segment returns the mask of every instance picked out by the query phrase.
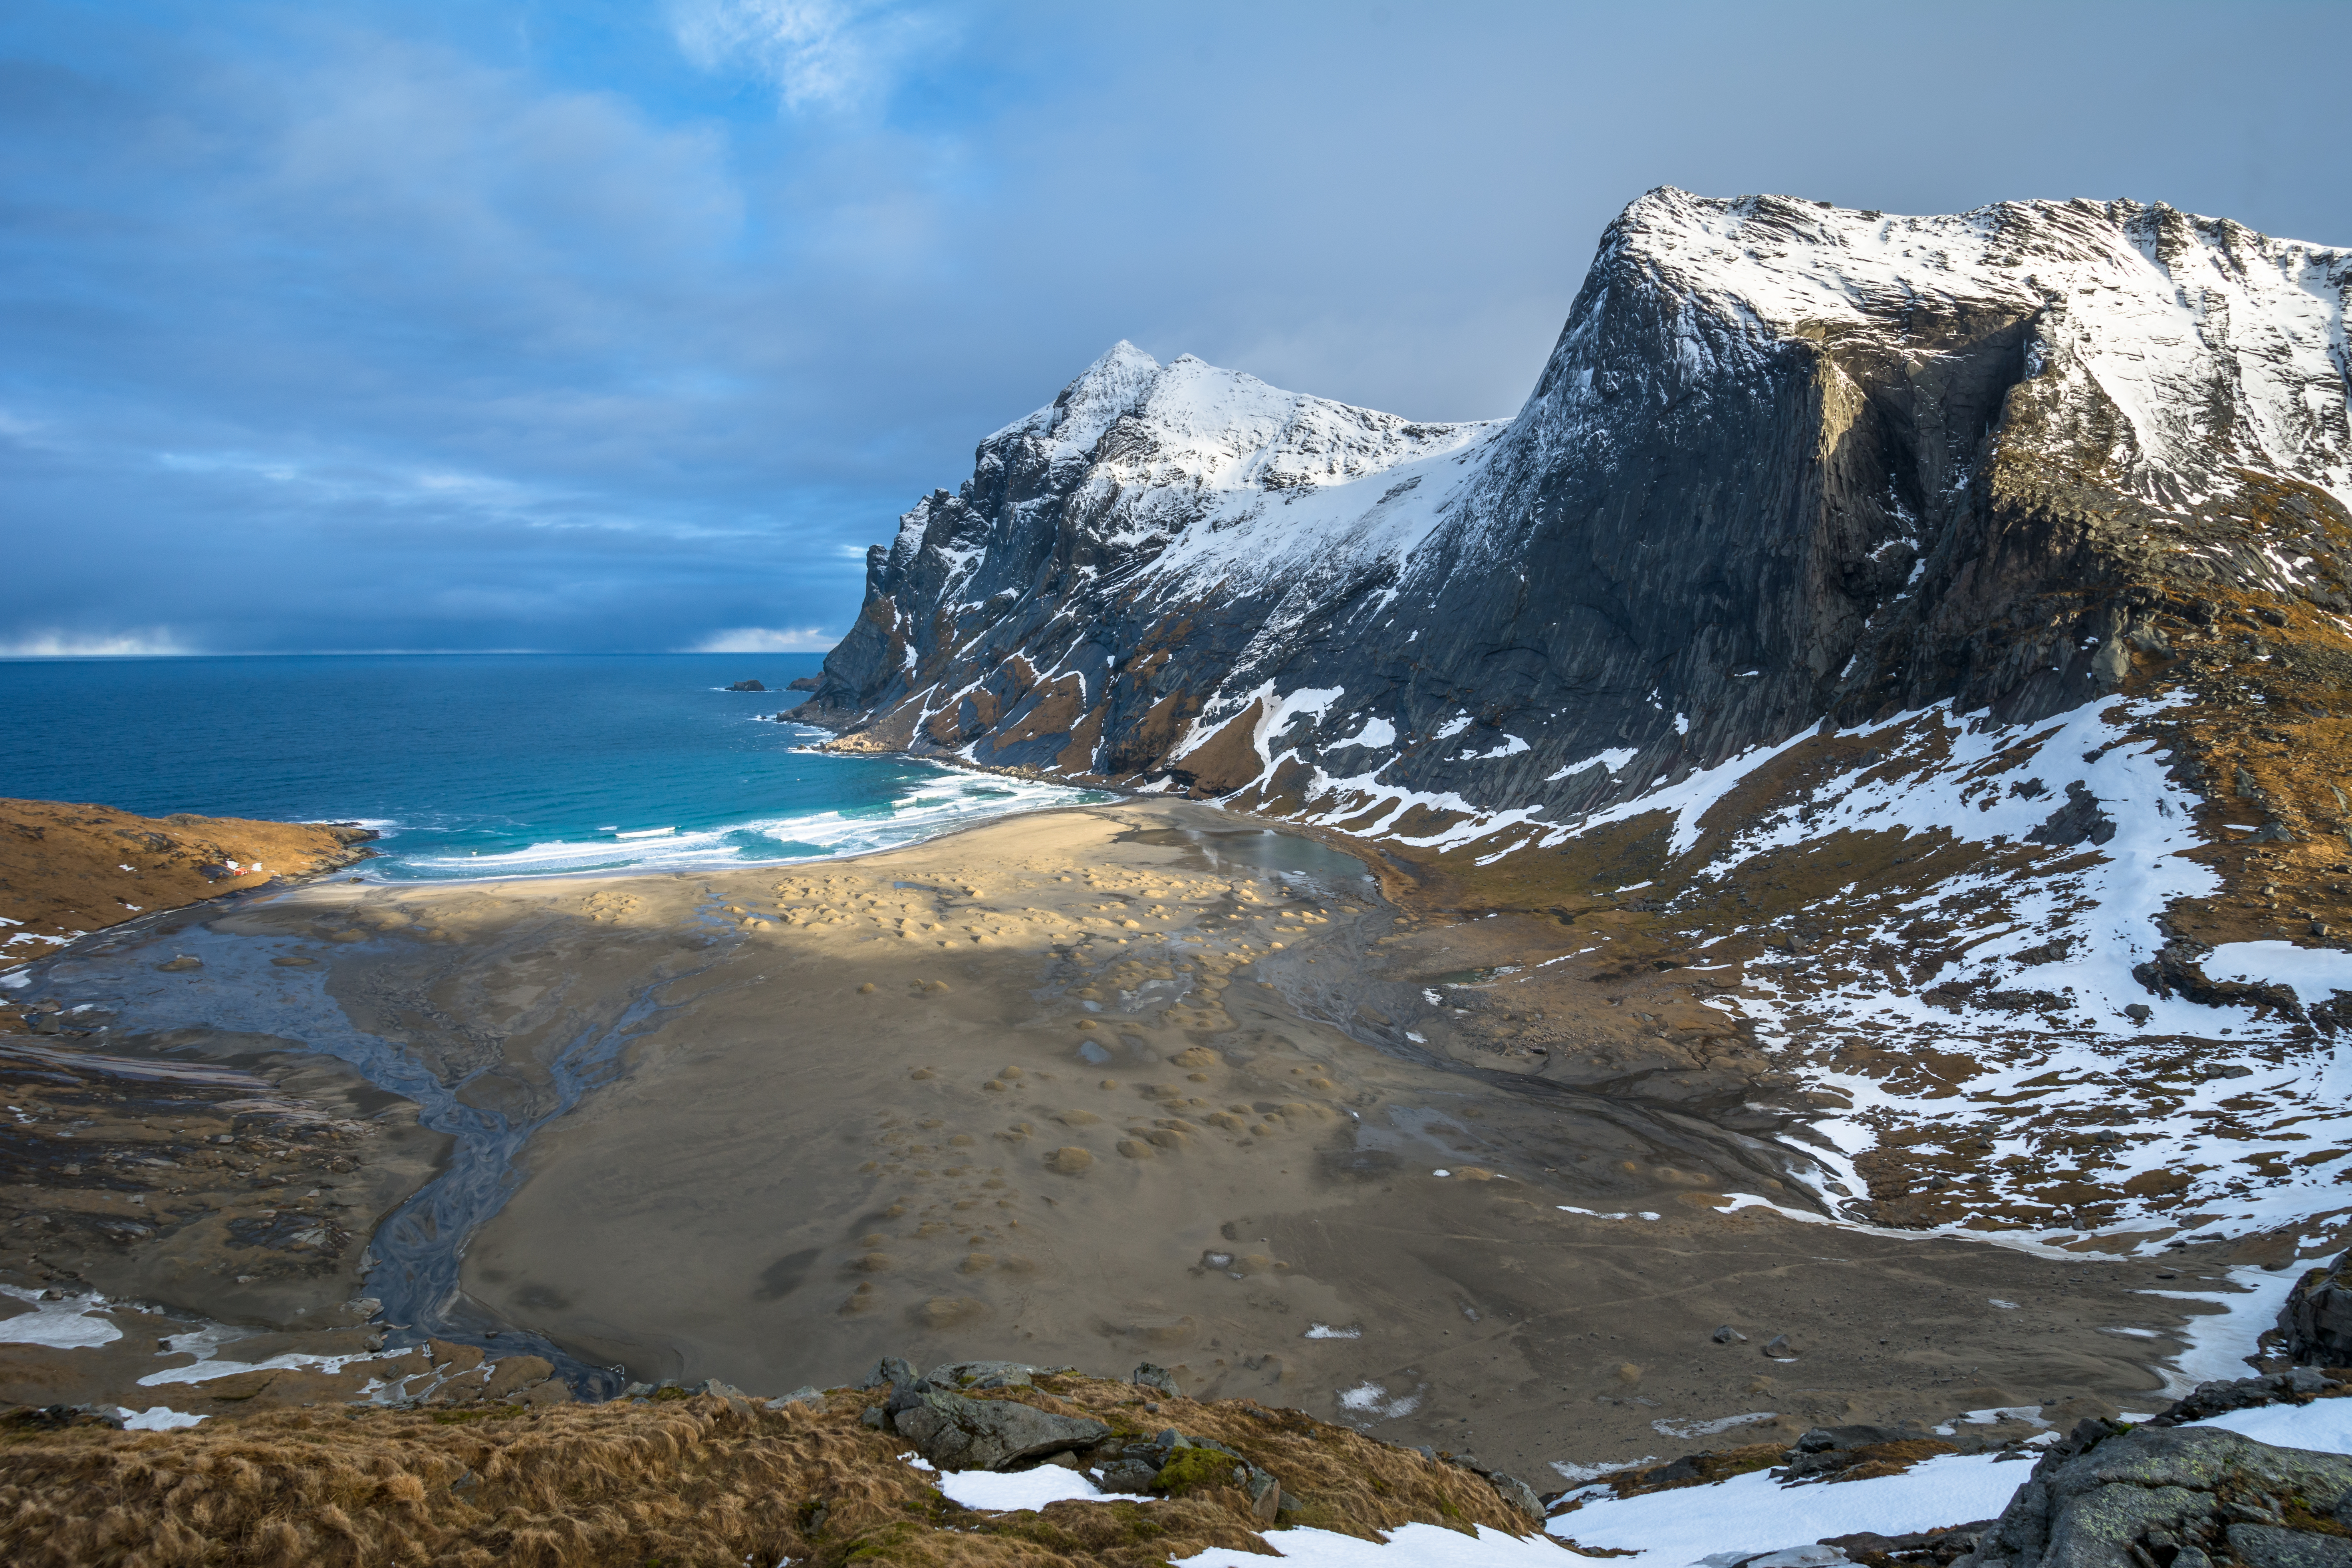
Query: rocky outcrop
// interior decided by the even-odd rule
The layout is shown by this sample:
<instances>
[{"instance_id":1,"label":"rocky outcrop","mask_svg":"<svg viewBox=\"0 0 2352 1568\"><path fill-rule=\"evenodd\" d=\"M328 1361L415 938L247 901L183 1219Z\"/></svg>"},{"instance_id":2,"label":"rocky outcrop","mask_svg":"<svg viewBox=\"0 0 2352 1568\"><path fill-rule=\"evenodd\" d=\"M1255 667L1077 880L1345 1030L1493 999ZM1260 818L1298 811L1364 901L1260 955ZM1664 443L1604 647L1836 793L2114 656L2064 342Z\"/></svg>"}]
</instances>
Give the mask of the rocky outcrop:
<instances>
[{"instance_id":1,"label":"rocky outcrop","mask_svg":"<svg viewBox=\"0 0 2352 1568\"><path fill-rule=\"evenodd\" d=\"M1179 1495L1202 1486L1230 1486L1246 1498L1251 1516L1260 1523L1271 1523L1282 1510L1282 1492L1278 1479L1232 1447L1213 1439L1187 1436L1169 1426L1150 1439L1104 1444L1086 1456L1090 1468L1099 1469L1105 1491L1139 1495L1153 1491Z\"/></svg>"},{"instance_id":2,"label":"rocky outcrop","mask_svg":"<svg viewBox=\"0 0 2352 1568\"><path fill-rule=\"evenodd\" d=\"M1764 742L1941 700L2020 720L2068 709L2171 657L2155 609L2223 584L2330 601L2352 576L2337 531L2352 527L2352 447L2337 329L2352 258L2137 203L2010 203L1952 217L1901 218L1773 196L1716 201L1663 189L1637 200L1610 228L1534 395L1509 422L1431 426L1286 393L1185 357L1164 367L1122 342L1035 414L983 440L969 481L922 499L869 559L866 605L801 714L858 747L957 753L979 763L1297 805L1364 831L1432 832L1465 816L1557 826ZM2049 826L2052 843L2099 841L2096 803L2069 802Z\"/></svg>"},{"instance_id":3,"label":"rocky outcrop","mask_svg":"<svg viewBox=\"0 0 2352 1568\"><path fill-rule=\"evenodd\" d=\"M1111 1433L1101 1421L1062 1415L1011 1400L984 1400L969 1396L975 1392L1033 1388L1034 1376L1070 1372L999 1360L945 1364L922 1376L903 1358L885 1357L863 1381L862 1389L889 1388L887 1399L866 1413L869 1425L887 1426L912 1443L927 1461L942 1469L999 1469L1098 1444Z\"/></svg>"},{"instance_id":4,"label":"rocky outcrop","mask_svg":"<svg viewBox=\"0 0 2352 1568\"><path fill-rule=\"evenodd\" d=\"M1097 1419L1061 1415L1014 1401L976 1399L920 1381L895 1388L886 1409L894 1430L908 1440L928 1461L943 1469L1000 1469L1023 1461L1093 1446L1110 1435L1110 1427Z\"/></svg>"},{"instance_id":5,"label":"rocky outcrop","mask_svg":"<svg viewBox=\"0 0 2352 1568\"><path fill-rule=\"evenodd\" d=\"M2346 1276L2352 1265L2352 1250L2325 1267L2309 1270L2296 1282L2281 1311L2279 1324L2284 1342L2283 1351L2297 1366L2352 1367L2352 1279Z\"/></svg>"},{"instance_id":6,"label":"rocky outcrop","mask_svg":"<svg viewBox=\"0 0 2352 1568\"><path fill-rule=\"evenodd\" d=\"M2217 1562L2242 1563L2249 1568L2301 1568L2352 1563L2352 1457L2270 1447L2225 1430L2187 1427L2128 1429L2088 1419L2041 1462L1973 1553L1958 1561L1968 1568L2209 1568Z\"/></svg>"}]
</instances>

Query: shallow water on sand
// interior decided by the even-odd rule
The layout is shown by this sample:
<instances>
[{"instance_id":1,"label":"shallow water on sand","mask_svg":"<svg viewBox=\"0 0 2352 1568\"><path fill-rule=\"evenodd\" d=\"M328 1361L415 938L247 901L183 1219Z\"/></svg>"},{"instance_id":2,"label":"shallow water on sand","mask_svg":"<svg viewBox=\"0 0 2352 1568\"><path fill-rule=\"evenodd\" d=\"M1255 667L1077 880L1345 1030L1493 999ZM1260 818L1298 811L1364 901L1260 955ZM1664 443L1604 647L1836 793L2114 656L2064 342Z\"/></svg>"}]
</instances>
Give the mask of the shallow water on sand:
<instances>
[{"instance_id":1,"label":"shallow water on sand","mask_svg":"<svg viewBox=\"0 0 2352 1568\"><path fill-rule=\"evenodd\" d=\"M152 816L173 813L364 823L385 835L368 873L390 881L668 869L805 859L903 845L1008 811L1106 797L898 758L825 755L806 750L823 732L772 718L801 700L781 689L820 667L817 654L619 656L343 656L0 661L0 704L11 738L0 772L0 795L96 802ZM725 690L740 679L760 679L767 692Z\"/></svg>"}]
</instances>

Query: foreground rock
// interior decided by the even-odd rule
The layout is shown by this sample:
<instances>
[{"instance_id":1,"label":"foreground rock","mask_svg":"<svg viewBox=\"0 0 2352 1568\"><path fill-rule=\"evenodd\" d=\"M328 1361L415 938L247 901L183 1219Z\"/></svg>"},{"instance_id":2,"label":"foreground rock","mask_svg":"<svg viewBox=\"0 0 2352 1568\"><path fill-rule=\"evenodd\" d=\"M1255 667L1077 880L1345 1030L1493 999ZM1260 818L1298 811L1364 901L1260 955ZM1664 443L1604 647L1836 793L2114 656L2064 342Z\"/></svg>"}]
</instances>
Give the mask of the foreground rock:
<instances>
[{"instance_id":1,"label":"foreground rock","mask_svg":"<svg viewBox=\"0 0 2352 1568\"><path fill-rule=\"evenodd\" d=\"M2352 1457L2270 1446L2224 1431L2183 1426L2226 1413L2271 1405L2304 1405L2352 1394L2352 1371L2304 1368L2265 1376L2209 1382L2137 1428L2095 1416L2084 1418L2053 1449L2035 1447L2052 1434L1940 1438L1917 1429L1859 1425L1813 1429L1792 1445L1752 1444L1613 1473L1553 1499L1556 1535L1575 1537L1574 1515L1589 1503L1714 1485L1762 1469L1784 1488L1871 1481L1900 1475L1938 1457L1999 1449L2006 1459L2039 1458L1999 1519L1938 1524L1892 1536L1867 1531L1706 1557L1704 1568L1826 1568L1851 1561L1880 1568L2206 1568L2231 1561L2262 1568L2352 1563ZM1745 1529L1728 1515L1720 1521L1727 1536ZM1702 1489L1690 1500L1695 1511L1710 1506Z\"/></svg>"},{"instance_id":2,"label":"foreground rock","mask_svg":"<svg viewBox=\"0 0 2352 1568\"><path fill-rule=\"evenodd\" d=\"M1108 1436L1111 1428L1097 1420L1063 1415L1010 1399L975 1399L919 1383L895 1389L886 1408L895 1430L910 1440L929 1461L944 1469L1002 1469L1020 1461L1087 1447Z\"/></svg>"},{"instance_id":3,"label":"foreground rock","mask_svg":"<svg viewBox=\"0 0 2352 1568\"><path fill-rule=\"evenodd\" d=\"M2254 1568L2310 1568L2352 1562L2352 1457L2272 1447L2230 1432L2207 1428L2126 1428L2085 1420L2063 1446L2041 1462L1973 1554L1960 1561L1970 1568L2206 1568L2232 1561Z\"/></svg>"},{"instance_id":4,"label":"foreground rock","mask_svg":"<svg viewBox=\"0 0 2352 1568\"><path fill-rule=\"evenodd\" d=\"M2296 1365L2341 1366L2352 1363L2352 1279L2347 1279L2347 1268L2352 1268L2352 1251L2348 1251L2326 1267L2311 1269L2297 1281L2280 1313L2279 1327L2284 1337L2283 1352Z\"/></svg>"}]
</instances>

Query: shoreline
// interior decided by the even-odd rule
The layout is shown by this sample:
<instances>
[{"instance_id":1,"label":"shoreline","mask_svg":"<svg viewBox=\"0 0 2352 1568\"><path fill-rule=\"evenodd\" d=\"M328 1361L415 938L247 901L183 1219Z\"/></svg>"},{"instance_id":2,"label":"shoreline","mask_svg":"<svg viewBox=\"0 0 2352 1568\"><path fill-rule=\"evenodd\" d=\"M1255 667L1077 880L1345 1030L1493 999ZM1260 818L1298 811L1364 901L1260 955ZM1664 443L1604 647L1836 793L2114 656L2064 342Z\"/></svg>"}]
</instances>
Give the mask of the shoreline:
<instances>
[{"instance_id":1,"label":"shoreline","mask_svg":"<svg viewBox=\"0 0 2352 1568\"><path fill-rule=\"evenodd\" d=\"M1078 809L1090 802L1066 802L1017 805L982 814L902 844L845 850L802 858L768 860L719 859L667 865L556 870L536 870L445 878L393 879L378 873L362 873L370 885L402 888L635 876L696 875L781 868L884 854L936 841L1010 816L1042 811ZM1062 784L965 763L962 759L906 756L904 760L936 764L947 770L1049 788L1072 794L1096 794L1124 800L1136 794L1115 786ZM389 838L399 831L390 819L377 819L378 837ZM738 826L695 830L730 833L750 831ZM856 753L831 753L811 747L812 754L835 756ZM389 852L381 852L375 858L392 859Z\"/></svg>"}]
</instances>

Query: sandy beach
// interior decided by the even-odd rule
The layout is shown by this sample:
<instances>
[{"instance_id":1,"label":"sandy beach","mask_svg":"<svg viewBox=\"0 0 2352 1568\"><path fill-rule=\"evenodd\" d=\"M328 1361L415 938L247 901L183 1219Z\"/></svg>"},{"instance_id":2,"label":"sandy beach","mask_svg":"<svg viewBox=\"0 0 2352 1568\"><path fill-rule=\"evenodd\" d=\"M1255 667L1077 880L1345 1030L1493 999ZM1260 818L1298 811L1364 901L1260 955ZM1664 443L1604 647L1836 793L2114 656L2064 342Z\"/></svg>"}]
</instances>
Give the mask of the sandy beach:
<instances>
[{"instance_id":1,"label":"sandy beach","mask_svg":"<svg viewBox=\"0 0 2352 1568\"><path fill-rule=\"evenodd\" d=\"M361 1062L380 1083L405 1076L444 1136L440 1178L387 1227L388 1193L343 1220L407 1281L384 1315L534 1336L616 1376L789 1388L894 1352L921 1363L996 1356L1119 1373L1150 1360L1201 1397L1244 1395L1534 1471L1675 1452L1727 1429L1781 1438L1821 1422L1925 1420L2055 1402L2064 1411L2151 1407L2187 1305L2144 1291L2221 1289L2219 1268L2047 1254L1804 1223L1736 1193L1803 1208L1767 1134L1804 1110L1770 1103L1771 1065L1724 1052L1714 1069L1595 1082L1575 1049L1531 1047L1494 1014L1398 1002L1529 935L1412 906L1339 853L1193 803L1138 801L1010 817L902 851L785 869L427 886L325 881L176 912L47 973L62 1001L107 997L108 1049L184 1062L272 1041ZM239 1287L182 1249L182 1273L138 1272L139 1292L162 1305L257 1322L317 1321L356 1289L348 1269ZM1540 994L1549 1040L1585 990L1593 1052L1654 976L1599 980L1561 964ZM173 1257L172 1231L123 1255Z\"/></svg>"}]
</instances>

